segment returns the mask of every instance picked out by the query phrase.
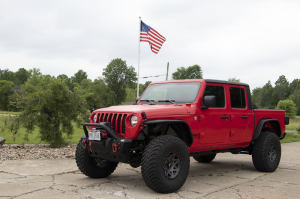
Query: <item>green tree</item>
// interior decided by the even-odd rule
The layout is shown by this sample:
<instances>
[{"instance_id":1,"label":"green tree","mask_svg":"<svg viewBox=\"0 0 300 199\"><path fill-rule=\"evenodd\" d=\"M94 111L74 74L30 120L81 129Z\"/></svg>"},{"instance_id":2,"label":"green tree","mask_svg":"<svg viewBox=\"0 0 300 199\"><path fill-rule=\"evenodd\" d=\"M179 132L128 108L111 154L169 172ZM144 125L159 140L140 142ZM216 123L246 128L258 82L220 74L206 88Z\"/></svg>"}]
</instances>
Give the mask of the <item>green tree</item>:
<instances>
[{"instance_id":1,"label":"green tree","mask_svg":"<svg viewBox=\"0 0 300 199\"><path fill-rule=\"evenodd\" d=\"M119 58L115 59L113 59L107 66L107 67L103 69L103 73L102 73L110 91L112 91L112 96L114 104L115 105L120 104L125 101L126 97L126 87L129 83L137 80L136 76L136 72L135 72L133 67L131 66L127 66L126 62Z\"/></svg>"},{"instance_id":2,"label":"green tree","mask_svg":"<svg viewBox=\"0 0 300 199\"><path fill-rule=\"evenodd\" d=\"M14 85L15 84L11 81L4 80L0 80L0 109L3 110L8 110L9 102L9 95L13 94L12 93L12 89Z\"/></svg>"},{"instance_id":3,"label":"green tree","mask_svg":"<svg viewBox=\"0 0 300 199\"><path fill-rule=\"evenodd\" d=\"M27 81L25 86L29 92L26 93L19 102L18 105L23 107L23 110L17 119L15 119L14 123L19 123L26 128L27 133L24 140L28 140L28 134L34 130L35 126L39 126L39 132L41 140L48 142L51 147L60 147L67 143L63 135L64 132L67 136L67 138L71 138L73 131L72 121L75 121L79 125L84 122L79 118L86 118L87 116L84 99L79 95L77 91L73 92L70 92L64 81L51 77L34 74L32 78ZM36 88L33 90L30 84L34 83ZM46 81L48 85L44 85Z\"/></svg>"},{"instance_id":4,"label":"green tree","mask_svg":"<svg viewBox=\"0 0 300 199\"><path fill-rule=\"evenodd\" d=\"M280 76L279 79L275 82L275 86L273 96L274 103L275 105L279 102L278 101L287 99L289 95L289 83L285 77L284 75Z\"/></svg>"},{"instance_id":5,"label":"green tree","mask_svg":"<svg viewBox=\"0 0 300 199\"><path fill-rule=\"evenodd\" d=\"M8 70L10 69L6 69L2 70L0 68L0 80L5 80L13 82L15 82L15 73L11 71Z\"/></svg>"},{"instance_id":6,"label":"green tree","mask_svg":"<svg viewBox=\"0 0 300 199\"><path fill-rule=\"evenodd\" d=\"M57 80L58 79L64 80L66 84L70 90L74 90L73 89L71 81L71 77L70 79L66 74L61 74L57 76Z\"/></svg>"},{"instance_id":7,"label":"green tree","mask_svg":"<svg viewBox=\"0 0 300 199\"><path fill-rule=\"evenodd\" d=\"M229 78L228 81L235 82L240 82L240 79L236 79L235 77L233 78Z\"/></svg>"},{"instance_id":8,"label":"green tree","mask_svg":"<svg viewBox=\"0 0 300 199\"><path fill-rule=\"evenodd\" d=\"M181 79L202 79L203 77L202 70L200 66L196 64L197 65L190 66L186 68L184 67L177 68L177 71L173 73L172 74L172 79L176 80Z\"/></svg>"},{"instance_id":9,"label":"green tree","mask_svg":"<svg viewBox=\"0 0 300 199\"><path fill-rule=\"evenodd\" d=\"M254 89L253 88L252 95L252 102L256 105L258 106L256 107L260 107L261 103L262 96L263 92L262 93L263 89L259 87L258 87Z\"/></svg>"},{"instance_id":10,"label":"green tree","mask_svg":"<svg viewBox=\"0 0 300 199\"><path fill-rule=\"evenodd\" d=\"M126 102L131 101L135 102L136 98L136 89L133 89L126 87L126 99L125 100Z\"/></svg>"},{"instance_id":11,"label":"green tree","mask_svg":"<svg viewBox=\"0 0 300 199\"><path fill-rule=\"evenodd\" d=\"M298 115L300 115L300 80L298 79L294 79L290 84L290 94L289 99L290 99L294 102L296 106L298 111L297 114Z\"/></svg>"},{"instance_id":12,"label":"green tree","mask_svg":"<svg viewBox=\"0 0 300 199\"><path fill-rule=\"evenodd\" d=\"M276 109L283 110L285 110L286 114L287 115L291 118L295 118L297 111L297 109L295 103L291 100L288 99L284 100L280 100L277 105Z\"/></svg>"},{"instance_id":13,"label":"green tree","mask_svg":"<svg viewBox=\"0 0 300 199\"><path fill-rule=\"evenodd\" d=\"M24 68L19 68L17 72L15 72L15 79L14 81L15 85L21 85L25 83L30 76L30 72L28 71Z\"/></svg>"},{"instance_id":14,"label":"green tree","mask_svg":"<svg viewBox=\"0 0 300 199\"><path fill-rule=\"evenodd\" d=\"M89 79L85 79L83 80L78 88L78 90L85 99L87 103L87 106L90 111L92 111L96 109L107 107L113 105L113 103L111 97L111 91L109 90L107 85L105 84L103 79L99 78L93 81L93 82Z\"/></svg>"},{"instance_id":15,"label":"green tree","mask_svg":"<svg viewBox=\"0 0 300 199\"><path fill-rule=\"evenodd\" d=\"M141 96L150 83L153 83L150 81L146 81L145 84L139 84L139 96Z\"/></svg>"},{"instance_id":16,"label":"green tree","mask_svg":"<svg viewBox=\"0 0 300 199\"><path fill-rule=\"evenodd\" d=\"M274 102L273 98L272 98L274 91L274 89L270 81L267 81L269 82L265 84L262 88L261 93L261 97L260 106L261 108L265 108L269 109L271 108L275 108L277 102Z\"/></svg>"},{"instance_id":17,"label":"green tree","mask_svg":"<svg viewBox=\"0 0 300 199\"><path fill-rule=\"evenodd\" d=\"M71 77L71 82L73 83L77 83L79 84L83 81L81 80L87 79L88 75L87 77L87 73L82 70L78 70L78 72L74 74L75 75Z\"/></svg>"}]
</instances>

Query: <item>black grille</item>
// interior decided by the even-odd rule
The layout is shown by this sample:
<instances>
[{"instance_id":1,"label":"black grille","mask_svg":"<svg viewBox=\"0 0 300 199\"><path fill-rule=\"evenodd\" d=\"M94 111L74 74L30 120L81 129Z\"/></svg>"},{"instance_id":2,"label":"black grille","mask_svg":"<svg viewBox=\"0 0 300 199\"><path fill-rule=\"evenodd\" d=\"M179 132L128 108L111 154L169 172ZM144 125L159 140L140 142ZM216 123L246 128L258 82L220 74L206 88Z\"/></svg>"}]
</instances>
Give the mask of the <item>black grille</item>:
<instances>
[{"instance_id":1,"label":"black grille","mask_svg":"<svg viewBox=\"0 0 300 199\"><path fill-rule=\"evenodd\" d=\"M126 128L125 121L127 117L127 114L109 113L98 113L97 118L97 123L104 122L110 122L110 123L114 130L115 131L119 134L125 134L126 130Z\"/></svg>"}]
</instances>

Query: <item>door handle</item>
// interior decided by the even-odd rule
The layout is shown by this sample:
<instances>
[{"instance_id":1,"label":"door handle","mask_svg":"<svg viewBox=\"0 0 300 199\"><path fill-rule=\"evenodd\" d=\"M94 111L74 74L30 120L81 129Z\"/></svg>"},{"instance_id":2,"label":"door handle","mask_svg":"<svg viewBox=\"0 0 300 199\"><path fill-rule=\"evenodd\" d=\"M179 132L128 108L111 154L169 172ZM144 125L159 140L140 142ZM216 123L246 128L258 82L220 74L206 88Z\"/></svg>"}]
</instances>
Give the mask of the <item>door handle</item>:
<instances>
[{"instance_id":1,"label":"door handle","mask_svg":"<svg viewBox=\"0 0 300 199\"><path fill-rule=\"evenodd\" d=\"M241 118L248 118L248 116L241 116Z\"/></svg>"},{"instance_id":2,"label":"door handle","mask_svg":"<svg viewBox=\"0 0 300 199\"><path fill-rule=\"evenodd\" d=\"M229 118L229 116L221 116L221 119L225 119Z\"/></svg>"}]
</instances>

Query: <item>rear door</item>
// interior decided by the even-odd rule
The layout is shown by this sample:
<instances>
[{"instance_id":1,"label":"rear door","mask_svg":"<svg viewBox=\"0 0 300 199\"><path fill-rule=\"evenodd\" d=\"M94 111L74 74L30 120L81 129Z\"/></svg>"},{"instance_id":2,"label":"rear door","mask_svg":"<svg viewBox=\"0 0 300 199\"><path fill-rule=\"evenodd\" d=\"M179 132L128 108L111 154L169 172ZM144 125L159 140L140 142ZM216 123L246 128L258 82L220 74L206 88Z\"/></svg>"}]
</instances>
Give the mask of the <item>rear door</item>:
<instances>
[{"instance_id":1,"label":"rear door","mask_svg":"<svg viewBox=\"0 0 300 199\"><path fill-rule=\"evenodd\" d=\"M228 85L229 92L230 98L230 107L228 107L228 109L230 116L230 141L233 142L238 142L242 140L243 140L244 136L247 135L252 135L254 119L253 112L252 110L249 110L248 102L247 93L244 86L234 85Z\"/></svg>"}]
</instances>

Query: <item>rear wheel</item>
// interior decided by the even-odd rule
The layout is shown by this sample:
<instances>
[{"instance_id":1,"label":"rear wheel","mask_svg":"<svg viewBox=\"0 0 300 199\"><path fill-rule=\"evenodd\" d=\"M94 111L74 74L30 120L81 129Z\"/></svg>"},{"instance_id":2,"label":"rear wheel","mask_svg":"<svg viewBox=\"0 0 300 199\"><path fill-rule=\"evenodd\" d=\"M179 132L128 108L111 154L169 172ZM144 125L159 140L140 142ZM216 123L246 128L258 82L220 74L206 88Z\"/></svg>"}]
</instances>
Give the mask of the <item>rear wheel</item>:
<instances>
[{"instance_id":1,"label":"rear wheel","mask_svg":"<svg viewBox=\"0 0 300 199\"><path fill-rule=\"evenodd\" d=\"M210 155L195 156L192 157L197 161L201 163L208 163L212 161L216 156L216 154L208 154Z\"/></svg>"},{"instance_id":2,"label":"rear wheel","mask_svg":"<svg viewBox=\"0 0 300 199\"><path fill-rule=\"evenodd\" d=\"M184 142L180 139L174 136L168 135L164 135L153 139L146 147L143 153L141 167L143 179L148 187L153 190L160 193L170 193L179 190L185 182L189 171L189 167L190 163L188 150Z\"/></svg>"},{"instance_id":3,"label":"rear wheel","mask_svg":"<svg viewBox=\"0 0 300 199\"><path fill-rule=\"evenodd\" d=\"M269 132L262 132L259 136L255 141L253 146L252 157L253 163L256 169L263 172L272 172L276 170L279 164L281 157L281 145L278 137L276 134Z\"/></svg>"},{"instance_id":4,"label":"rear wheel","mask_svg":"<svg viewBox=\"0 0 300 199\"><path fill-rule=\"evenodd\" d=\"M75 157L77 165L80 171L87 176L91 177L92 178L103 178L107 177L112 173L113 173L116 168L118 164L118 162L109 162L109 161L98 158L94 158L90 156L88 151L87 149L82 147L82 145L81 141L77 144L76 153Z\"/></svg>"}]
</instances>

